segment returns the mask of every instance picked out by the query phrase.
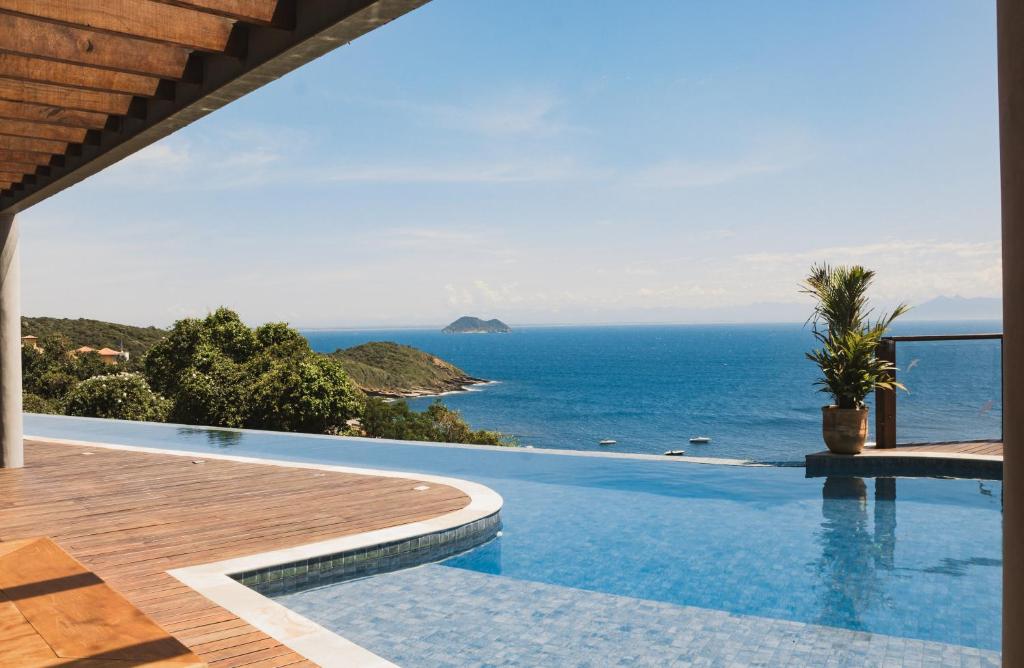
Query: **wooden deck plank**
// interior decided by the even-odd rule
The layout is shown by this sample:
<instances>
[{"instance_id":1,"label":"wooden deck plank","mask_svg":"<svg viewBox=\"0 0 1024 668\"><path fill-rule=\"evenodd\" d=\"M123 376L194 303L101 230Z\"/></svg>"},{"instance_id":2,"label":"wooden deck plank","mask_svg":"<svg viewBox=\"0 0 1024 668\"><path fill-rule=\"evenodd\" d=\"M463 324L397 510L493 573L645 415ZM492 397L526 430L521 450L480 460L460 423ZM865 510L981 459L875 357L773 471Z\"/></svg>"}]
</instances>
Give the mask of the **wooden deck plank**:
<instances>
[{"instance_id":1,"label":"wooden deck plank","mask_svg":"<svg viewBox=\"0 0 1024 668\"><path fill-rule=\"evenodd\" d=\"M429 519L464 507L470 500L455 488L430 483L428 490L416 491L419 481L394 479L210 459L194 465L189 457L140 453L27 441L25 469L0 471L0 542L46 534L212 666L296 667L310 665L305 659L167 575L166 570L215 561Z\"/></svg>"},{"instance_id":2,"label":"wooden deck plank","mask_svg":"<svg viewBox=\"0 0 1024 668\"><path fill-rule=\"evenodd\" d=\"M973 454L1003 457L1003 443L996 441L970 441L966 442L920 443L898 445L894 448L882 449L874 449L873 452L878 455L888 454L897 455L909 452L928 453Z\"/></svg>"}]
</instances>

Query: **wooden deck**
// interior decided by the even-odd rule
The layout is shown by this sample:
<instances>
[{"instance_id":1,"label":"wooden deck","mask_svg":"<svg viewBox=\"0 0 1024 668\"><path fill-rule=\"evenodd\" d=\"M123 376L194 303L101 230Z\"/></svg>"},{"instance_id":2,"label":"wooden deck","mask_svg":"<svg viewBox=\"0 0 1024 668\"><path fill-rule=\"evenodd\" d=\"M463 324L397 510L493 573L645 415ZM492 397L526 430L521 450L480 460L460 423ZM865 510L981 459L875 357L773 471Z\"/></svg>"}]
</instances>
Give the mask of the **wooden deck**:
<instances>
[{"instance_id":1,"label":"wooden deck","mask_svg":"<svg viewBox=\"0 0 1024 668\"><path fill-rule=\"evenodd\" d=\"M999 441L972 441L966 442L924 443L899 445L895 448L881 449L872 449L875 454L881 456L889 454L901 454L909 452L944 454L963 454L968 455L1003 456L1003 443Z\"/></svg>"},{"instance_id":2,"label":"wooden deck","mask_svg":"<svg viewBox=\"0 0 1024 668\"><path fill-rule=\"evenodd\" d=\"M963 442L921 443L900 445L893 448L866 447L859 455L838 455L825 451L807 455L805 461L807 475L811 477L834 475L903 476L942 476L1002 479L1003 443L998 441L971 441Z\"/></svg>"},{"instance_id":3,"label":"wooden deck","mask_svg":"<svg viewBox=\"0 0 1024 668\"><path fill-rule=\"evenodd\" d=\"M182 456L150 454L26 441L26 468L0 471L0 542L45 535L50 537L208 663L217 667L271 667L312 665L305 659L168 575L165 571L428 519L465 507L470 501L460 490L432 483L426 491L413 490L418 481L217 460L194 460ZM0 650L4 641L0 628Z\"/></svg>"}]
</instances>

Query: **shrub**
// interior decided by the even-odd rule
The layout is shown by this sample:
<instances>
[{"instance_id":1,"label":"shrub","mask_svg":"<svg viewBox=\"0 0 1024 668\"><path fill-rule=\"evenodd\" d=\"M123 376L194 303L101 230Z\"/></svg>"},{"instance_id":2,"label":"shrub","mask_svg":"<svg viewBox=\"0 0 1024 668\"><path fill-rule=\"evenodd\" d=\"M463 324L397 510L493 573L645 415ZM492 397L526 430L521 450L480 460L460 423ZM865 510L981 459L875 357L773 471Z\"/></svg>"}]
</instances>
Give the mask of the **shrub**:
<instances>
[{"instance_id":1,"label":"shrub","mask_svg":"<svg viewBox=\"0 0 1024 668\"><path fill-rule=\"evenodd\" d=\"M65 403L65 410L68 415L142 421L163 421L166 417L169 407L169 402L154 392L144 378L138 373L118 373L113 375L96 376L82 381L71 390Z\"/></svg>"},{"instance_id":2,"label":"shrub","mask_svg":"<svg viewBox=\"0 0 1024 668\"><path fill-rule=\"evenodd\" d=\"M38 395L27 392L23 394L23 411L30 413L45 414L61 414L57 405Z\"/></svg>"},{"instance_id":3,"label":"shrub","mask_svg":"<svg viewBox=\"0 0 1024 668\"><path fill-rule=\"evenodd\" d=\"M365 433L369 437L405 440L507 446L517 446L515 439L494 431L472 430L458 411L449 408L437 400L423 412L413 411L405 401L388 402L375 397L367 400L361 424Z\"/></svg>"}]
</instances>

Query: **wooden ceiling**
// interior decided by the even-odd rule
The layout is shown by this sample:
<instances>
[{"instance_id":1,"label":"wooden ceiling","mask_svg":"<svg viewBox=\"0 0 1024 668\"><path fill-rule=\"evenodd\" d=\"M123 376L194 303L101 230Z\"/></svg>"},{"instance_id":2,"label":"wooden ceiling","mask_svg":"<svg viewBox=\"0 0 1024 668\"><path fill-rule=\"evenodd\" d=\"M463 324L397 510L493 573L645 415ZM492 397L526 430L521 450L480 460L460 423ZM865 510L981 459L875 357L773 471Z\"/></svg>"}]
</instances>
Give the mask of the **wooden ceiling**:
<instances>
[{"instance_id":1,"label":"wooden ceiling","mask_svg":"<svg viewBox=\"0 0 1024 668\"><path fill-rule=\"evenodd\" d=\"M429 0L0 0L0 212L20 211L291 70L419 6Z\"/></svg>"}]
</instances>

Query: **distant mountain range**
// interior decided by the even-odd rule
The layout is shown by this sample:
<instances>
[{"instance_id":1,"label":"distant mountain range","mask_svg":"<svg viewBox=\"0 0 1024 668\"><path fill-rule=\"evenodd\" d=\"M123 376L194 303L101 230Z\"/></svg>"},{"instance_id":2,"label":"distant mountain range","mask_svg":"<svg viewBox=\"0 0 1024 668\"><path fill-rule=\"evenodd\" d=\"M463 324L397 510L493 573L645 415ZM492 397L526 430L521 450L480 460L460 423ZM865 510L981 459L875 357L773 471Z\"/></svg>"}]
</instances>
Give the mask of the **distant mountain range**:
<instances>
[{"instance_id":1,"label":"distant mountain range","mask_svg":"<svg viewBox=\"0 0 1024 668\"><path fill-rule=\"evenodd\" d=\"M956 296L950 297L940 296L916 306L904 318L908 320L1002 320L1002 298L967 298Z\"/></svg>"},{"instance_id":2,"label":"distant mountain range","mask_svg":"<svg viewBox=\"0 0 1024 668\"><path fill-rule=\"evenodd\" d=\"M477 317L469 316L463 316L458 319L447 326L442 330L445 333L507 333L511 332L511 327L497 319L493 319L485 321Z\"/></svg>"}]
</instances>

